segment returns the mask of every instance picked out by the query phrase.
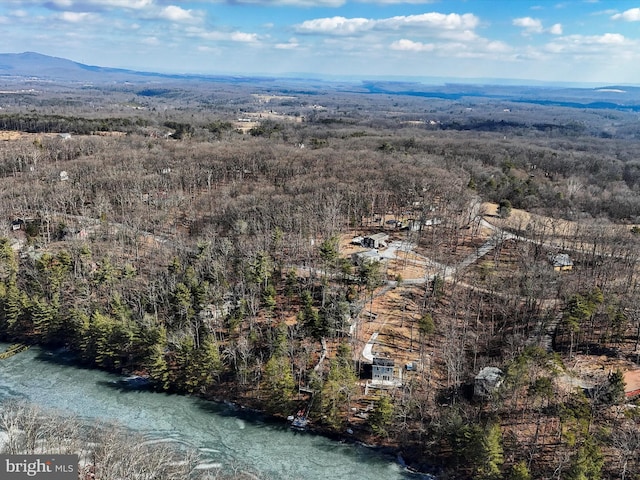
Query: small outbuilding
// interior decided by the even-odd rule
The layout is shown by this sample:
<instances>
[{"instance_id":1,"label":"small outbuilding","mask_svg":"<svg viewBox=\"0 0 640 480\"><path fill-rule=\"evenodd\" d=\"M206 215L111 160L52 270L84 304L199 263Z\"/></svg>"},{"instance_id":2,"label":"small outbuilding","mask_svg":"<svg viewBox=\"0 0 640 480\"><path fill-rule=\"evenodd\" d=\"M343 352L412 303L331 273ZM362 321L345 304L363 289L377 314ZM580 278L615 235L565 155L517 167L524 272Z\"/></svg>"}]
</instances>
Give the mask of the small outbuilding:
<instances>
[{"instance_id":1,"label":"small outbuilding","mask_svg":"<svg viewBox=\"0 0 640 480\"><path fill-rule=\"evenodd\" d=\"M20 219L14 219L11 223L11 227L12 231L22 230L25 228L25 224L24 220Z\"/></svg>"},{"instance_id":2,"label":"small outbuilding","mask_svg":"<svg viewBox=\"0 0 640 480\"><path fill-rule=\"evenodd\" d=\"M572 270L573 266L573 262L569 255L564 253L560 253L549 256L549 259L552 264L555 271L568 271Z\"/></svg>"},{"instance_id":3,"label":"small outbuilding","mask_svg":"<svg viewBox=\"0 0 640 480\"><path fill-rule=\"evenodd\" d=\"M378 251L374 249L369 250L358 252L352 254L352 260L355 265L361 266L368 263L373 262L380 262L382 259L382 257Z\"/></svg>"}]
</instances>

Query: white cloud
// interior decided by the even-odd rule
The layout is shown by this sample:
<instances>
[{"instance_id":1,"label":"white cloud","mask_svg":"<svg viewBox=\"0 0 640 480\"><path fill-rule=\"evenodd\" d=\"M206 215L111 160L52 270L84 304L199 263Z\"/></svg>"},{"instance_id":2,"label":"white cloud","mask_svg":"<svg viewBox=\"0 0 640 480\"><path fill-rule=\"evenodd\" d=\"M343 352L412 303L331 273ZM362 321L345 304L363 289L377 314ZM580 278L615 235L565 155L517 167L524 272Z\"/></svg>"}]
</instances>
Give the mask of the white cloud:
<instances>
[{"instance_id":1,"label":"white cloud","mask_svg":"<svg viewBox=\"0 0 640 480\"><path fill-rule=\"evenodd\" d=\"M512 49L509 45L503 42L499 41L487 41L484 45L484 50L488 52L495 53L511 53Z\"/></svg>"},{"instance_id":2,"label":"white cloud","mask_svg":"<svg viewBox=\"0 0 640 480\"><path fill-rule=\"evenodd\" d=\"M296 27L296 30L301 33L332 34L330 35L350 35L372 29L375 21L363 18L354 18L348 19L344 17L337 16L330 18L323 18L304 21L304 22Z\"/></svg>"},{"instance_id":3,"label":"white cloud","mask_svg":"<svg viewBox=\"0 0 640 480\"><path fill-rule=\"evenodd\" d=\"M418 52L432 51L435 49L435 45L431 43L427 44L406 39L402 39L392 43L389 47L393 50L403 51Z\"/></svg>"},{"instance_id":4,"label":"white cloud","mask_svg":"<svg viewBox=\"0 0 640 480\"><path fill-rule=\"evenodd\" d=\"M300 45L297 39L298 38L292 37L285 43L276 43L275 46L276 49L285 50L292 50L296 49L300 47Z\"/></svg>"},{"instance_id":5,"label":"white cloud","mask_svg":"<svg viewBox=\"0 0 640 480\"><path fill-rule=\"evenodd\" d=\"M63 21L71 23L83 23L92 20L93 15L89 13L75 12L63 12L56 17Z\"/></svg>"},{"instance_id":6,"label":"white cloud","mask_svg":"<svg viewBox=\"0 0 640 480\"><path fill-rule=\"evenodd\" d=\"M405 4L425 4L436 3L440 0L357 0L358 2L363 3L372 3L384 5Z\"/></svg>"},{"instance_id":7,"label":"white cloud","mask_svg":"<svg viewBox=\"0 0 640 480\"><path fill-rule=\"evenodd\" d=\"M592 38L595 43L611 45L619 45L624 44L626 39L622 34L611 33L607 33L599 36L587 37Z\"/></svg>"},{"instance_id":8,"label":"white cloud","mask_svg":"<svg viewBox=\"0 0 640 480\"><path fill-rule=\"evenodd\" d=\"M614 20L621 20L625 21L632 22L640 21L640 8L632 8L620 13L616 14L611 17Z\"/></svg>"},{"instance_id":9,"label":"white cloud","mask_svg":"<svg viewBox=\"0 0 640 480\"><path fill-rule=\"evenodd\" d=\"M223 3L238 4L260 5L268 7L275 6L285 6L309 8L310 7L338 7L343 6L346 2L346 0L221 0Z\"/></svg>"},{"instance_id":10,"label":"white cloud","mask_svg":"<svg viewBox=\"0 0 640 480\"><path fill-rule=\"evenodd\" d=\"M229 39L236 42L251 43L258 41L258 35L254 33L236 32L232 32L229 37Z\"/></svg>"},{"instance_id":11,"label":"white cloud","mask_svg":"<svg viewBox=\"0 0 640 480\"><path fill-rule=\"evenodd\" d=\"M513 51L511 47L503 42L497 41L490 41L481 37L477 37L476 41L467 43L461 42L428 42L430 43L419 42L404 38L391 43L389 48L396 51L414 53L428 52L442 58L450 59L455 58L498 59L496 58L510 59Z\"/></svg>"},{"instance_id":12,"label":"white cloud","mask_svg":"<svg viewBox=\"0 0 640 480\"><path fill-rule=\"evenodd\" d=\"M562 35L563 31L563 28L561 24L559 23L557 23L555 24L549 28L549 33L553 34L554 35Z\"/></svg>"},{"instance_id":13,"label":"white cloud","mask_svg":"<svg viewBox=\"0 0 640 480\"><path fill-rule=\"evenodd\" d=\"M44 6L56 9L65 10L85 11L89 9L105 9L112 8L141 9L155 5L154 4L154 0L52 0L48 1L44 1L30 2L33 3L42 3Z\"/></svg>"},{"instance_id":14,"label":"white cloud","mask_svg":"<svg viewBox=\"0 0 640 480\"><path fill-rule=\"evenodd\" d=\"M164 19L175 22L191 22L197 20L192 10L186 10L174 5L170 5L162 9L157 17Z\"/></svg>"},{"instance_id":15,"label":"white cloud","mask_svg":"<svg viewBox=\"0 0 640 480\"><path fill-rule=\"evenodd\" d=\"M254 33L249 33L237 31L233 32L211 31L205 32L194 32L196 36L209 41L230 41L244 43L255 43L259 41L259 36Z\"/></svg>"},{"instance_id":16,"label":"white cloud","mask_svg":"<svg viewBox=\"0 0 640 480\"><path fill-rule=\"evenodd\" d=\"M420 29L424 35L446 32L459 32L469 38L475 35L470 31L479 24L479 20L474 14L443 14L434 12L417 15L399 16L381 19L354 18L336 17L308 20L296 26L296 32L307 34L348 35L354 35L373 30L384 31L395 31L409 29Z\"/></svg>"},{"instance_id":17,"label":"white cloud","mask_svg":"<svg viewBox=\"0 0 640 480\"><path fill-rule=\"evenodd\" d=\"M141 43L151 46L156 46L160 45L160 41L157 37L153 36L149 37L146 37L141 40Z\"/></svg>"},{"instance_id":18,"label":"white cloud","mask_svg":"<svg viewBox=\"0 0 640 480\"><path fill-rule=\"evenodd\" d=\"M348 0L211 0L211 3L247 4L267 6L283 6L302 7L306 8L311 7L339 7L348 3ZM437 3L442 0L354 0L359 3L366 3L382 5L411 4L416 5Z\"/></svg>"},{"instance_id":19,"label":"white cloud","mask_svg":"<svg viewBox=\"0 0 640 480\"><path fill-rule=\"evenodd\" d=\"M11 16L19 18L26 18L30 15L29 14L26 10L15 10L10 12Z\"/></svg>"},{"instance_id":20,"label":"white cloud","mask_svg":"<svg viewBox=\"0 0 640 480\"><path fill-rule=\"evenodd\" d=\"M530 17L522 17L513 19L513 25L524 29L524 33L528 34L535 33L542 33L543 29L542 22L538 19Z\"/></svg>"},{"instance_id":21,"label":"white cloud","mask_svg":"<svg viewBox=\"0 0 640 480\"><path fill-rule=\"evenodd\" d=\"M581 35L572 35L561 37L545 45L545 51L556 54L591 55L597 54L614 55L621 55L630 52L634 52L637 46L635 42L624 37L623 35L615 33L604 33L606 34L589 36Z\"/></svg>"},{"instance_id":22,"label":"white cloud","mask_svg":"<svg viewBox=\"0 0 640 480\"><path fill-rule=\"evenodd\" d=\"M473 29L479 24L479 20L474 14L444 14L433 12L418 15L402 16L398 16L375 21L380 28L398 29L403 27L408 26L446 30L452 30Z\"/></svg>"}]
</instances>

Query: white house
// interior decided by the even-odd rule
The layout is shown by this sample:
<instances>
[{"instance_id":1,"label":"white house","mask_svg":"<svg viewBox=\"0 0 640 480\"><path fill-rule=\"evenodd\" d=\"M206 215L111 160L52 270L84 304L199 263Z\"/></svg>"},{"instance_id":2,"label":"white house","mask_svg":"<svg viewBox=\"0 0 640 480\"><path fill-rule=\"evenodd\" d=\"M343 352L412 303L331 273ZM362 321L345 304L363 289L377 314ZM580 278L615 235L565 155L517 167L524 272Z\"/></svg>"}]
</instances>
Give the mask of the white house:
<instances>
[{"instance_id":1,"label":"white house","mask_svg":"<svg viewBox=\"0 0 640 480\"><path fill-rule=\"evenodd\" d=\"M374 357L372 367L372 380L375 382L392 382L394 378L394 368L395 362L391 359L378 357Z\"/></svg>"}]
</instances>

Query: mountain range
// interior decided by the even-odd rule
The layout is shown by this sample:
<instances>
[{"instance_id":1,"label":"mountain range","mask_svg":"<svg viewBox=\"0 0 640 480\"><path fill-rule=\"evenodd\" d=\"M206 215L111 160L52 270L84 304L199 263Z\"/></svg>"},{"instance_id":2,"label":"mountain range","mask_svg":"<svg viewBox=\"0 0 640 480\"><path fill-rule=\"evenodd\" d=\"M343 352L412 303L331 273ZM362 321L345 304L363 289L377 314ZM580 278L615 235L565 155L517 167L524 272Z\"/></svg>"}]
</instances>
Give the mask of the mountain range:
<instances>
[{"instance_id":1,"label":"mountain range","mask_svg":"<svg viewBox=\"0 0 640 480\"><path fill-rule=\"evenodd\" d=\"M640 87L611 85L592 88L582 88L554 85L517 85L512 82L493 84L488 79L480 83L471 83L467 80L456 83L426 83L419 81L394 81L375 79L371 80L333 81L305 78L240 77L225 75L201 75L157 73L88 65L63 58L49 56L33 52L0 54L0 84L11 84L58 83L72 85L83 85L87 84L104 85L123 83L154 84L165 82L216 82L270 85L289 88L293 85L308 88L313 84L313 90L344 91L355 93L430 97L454 100L465 98L482 98L579 108L589 108L640 111Z\"/></svg>"},{"instance_id":2,"label":"mountain range","mask_svg":"<svg viewBox=\"0 0 640 480\"><path fill-rule=\"evenodd\" d=\"M103 84L129 82L146 82L171 79L176 80L203 80L230 79L234 77L169 74L88 65L63 58L44 55L36 52L25 52L23 53L0 53L0 80L23 80L69 83L92 83Z\"/></svg>"}]
</instances>

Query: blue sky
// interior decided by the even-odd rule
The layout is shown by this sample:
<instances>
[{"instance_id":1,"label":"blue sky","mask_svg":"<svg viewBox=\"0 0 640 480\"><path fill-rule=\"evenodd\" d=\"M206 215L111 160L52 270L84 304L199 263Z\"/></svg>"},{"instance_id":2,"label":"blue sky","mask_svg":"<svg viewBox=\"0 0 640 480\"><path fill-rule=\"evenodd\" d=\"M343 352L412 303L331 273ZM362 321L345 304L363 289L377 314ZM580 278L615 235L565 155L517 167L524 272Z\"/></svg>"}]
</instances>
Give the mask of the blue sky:
<instances>
[{"instance_id":1,"label":"blue sky","mask_svg":"<svg viewBox=\"0 0 640 480\"><path fill-rule=\"evenodd\" d=\"M296 73L305 73L319 76L400 78L404 77L501 78L555 82L581 82L640 84L640 0L571 0L559 2L540 0L98 0L0 0L0 31L3 53L34 51L93 65L177 73L286 75Z\"/></svg>"}]
</instances>

